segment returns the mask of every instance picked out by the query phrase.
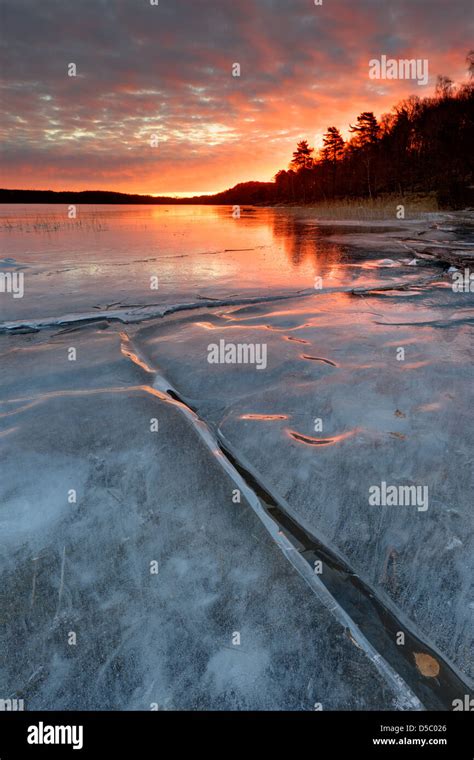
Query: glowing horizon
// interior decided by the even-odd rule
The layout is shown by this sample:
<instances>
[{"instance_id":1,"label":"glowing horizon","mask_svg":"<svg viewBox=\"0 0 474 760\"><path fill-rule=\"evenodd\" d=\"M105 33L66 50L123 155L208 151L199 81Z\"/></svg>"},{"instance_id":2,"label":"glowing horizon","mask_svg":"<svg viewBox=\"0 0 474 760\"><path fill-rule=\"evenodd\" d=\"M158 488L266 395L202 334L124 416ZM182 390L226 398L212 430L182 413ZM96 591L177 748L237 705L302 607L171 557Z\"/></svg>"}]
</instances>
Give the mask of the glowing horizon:
<instances>
[{"instance_id":1,"label":"glowing horizon","mask_svg":"<svg viewBox=\"0 0 474 760\"><path fill-rule=\"evenodd\" d=\"M15 189L102 190L175 197L213 194L245 181L271 181L278 170L287 167L298 139L306 139L318 149L327 126L336 125L347 139L349 126L361 111L370 110L379 118L404 97L432 95L437 74L449 75L457 83L466 79L465 57L471 45L469 2L461 0L446 13L445 1L383 3L361 0L357 4L336 0L316 6L308 0L242 1L237 4L219 0L208 0L198 8L188 0L173 0L173 5L82 3L80 7L49 0L22 13L13 0L4 1L4 32L11 45L2 55L3 88L7 105L3 131L2 186ZM369 78L369 61L382 55L429 60L429 82L422 86L411 80L374 80ZM231 76L234 62L241 64L240 77ZM70 62L76 64L76 76L67 76Z\"/></svg>"}]
</instances>

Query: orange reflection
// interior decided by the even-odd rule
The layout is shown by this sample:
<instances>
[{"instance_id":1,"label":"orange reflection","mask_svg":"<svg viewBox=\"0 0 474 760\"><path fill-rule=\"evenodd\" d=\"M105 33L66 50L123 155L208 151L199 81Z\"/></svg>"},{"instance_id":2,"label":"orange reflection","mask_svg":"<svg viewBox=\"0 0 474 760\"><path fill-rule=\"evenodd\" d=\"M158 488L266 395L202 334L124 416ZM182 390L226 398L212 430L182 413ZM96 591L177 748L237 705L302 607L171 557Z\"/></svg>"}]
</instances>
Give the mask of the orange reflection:
<instances>
[{"instance_id":1,"label":"orange reflection","mask_svg":"<svg viewBox=\"0 0 474 760\"><path fill-rule=\"evenodd\" d=\"M259 420L263 421L280 420L289 419L289 415L283 414L260 414L254 413L256 414L245 414L240 416L239 419L248 420Z\"/></svg>"},{"instance_id":2,"label":"orange reflection","mask_svg":"<svg viewBox=\"0 0 474 760\"><path fill-rule=\"evenodd\" d=\"M299 442L309 445L332 445L355 435L361 428L354 428L356 429L330 437L324 438L318 438L305 435L289 429L286 429L286 434Z\"/></svg>"}]
</instances>

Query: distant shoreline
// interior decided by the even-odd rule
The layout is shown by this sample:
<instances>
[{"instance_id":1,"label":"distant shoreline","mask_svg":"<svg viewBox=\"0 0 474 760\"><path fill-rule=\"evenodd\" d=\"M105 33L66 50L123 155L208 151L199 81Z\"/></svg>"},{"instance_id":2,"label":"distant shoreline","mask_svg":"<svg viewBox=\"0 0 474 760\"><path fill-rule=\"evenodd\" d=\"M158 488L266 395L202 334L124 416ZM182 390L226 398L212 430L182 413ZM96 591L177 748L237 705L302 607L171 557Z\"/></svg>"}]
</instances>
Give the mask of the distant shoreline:
<instances>
[{"instance_id":1,"label":"distant shoreline","mask_svg":"<svg viewBox=\"0 0 474 760\"><path fill-rule=\"evenodd\" d=\"M164 205L197 203L209 203L214 201L203 200L214 196L198 196L187 198L181 198L162 196L157 197L137 194L131 195L110 191L53 191L19 190L0 189L0 204L19 203L34 204L38 203L57 204L66 204L70 203L79 204L128 205Z\"/></svg>"},{"instance_id":2,"label":"distant shoreline","mask_svg":"<svg viewBox=\"0 0 474 760\"><path fill-rule=\"evenodd\" d=\"M244 183L218 194L187 197L182 198L121 193L112 191L61 191L0 189L0 204L95 205L222 205L257 206L283 208L316 208L332 210L349 212L351 216L357 215L357 210L363 209L365 213L371 211L379 213L385 208L392 215L394 206L401 203L407 205L407 211L435 211L443 209L434 192L407 192L402 195L395 193L381 193L372 199L366 196L350 196L309 202L305 203L301 200L295 201L286 201L272 196L273 183L253 183ZM474 204L474 194L471 189L472 203L462 204L459 208Z\"/></svg>"},{"instance_id":3,"label":"distant shoreline","mask_svg":"<svg viewBox=\"0 0 474 760\"><path fill-rule=\"evenodd\" d=\"M0 204L13 203L20 203L33 204L37 203L58 204L89 204L122 205L214 205L221 203L226 205L239 204L251 204L272 201L271 195L274 189L274 183L256 182L247 182L217 194L193 196L181 198L170 196L156 196L96 190L74 191L31 190L17 189L0 189Z\"/></svg>"},{"instance_id":4,"label":"distant shoreline","mask_svg":"<svg viewBox=\"0 0 474 760\"><path fill-rule=\"evenodd\" d=\"M295 209L321 209L331 214L335 213L339 219L342 211L350 217L358 216L360 211L378 215L387 211L391 217L397 204L405 203L408 211L417 212L441 210L434 193L407 193L402 196L390 193L381 194L374 198L363 197L351 197L308 202L296 201L283 201L279 199L239 198L237 187L222 193L208 196L197 196L181 198L162 196L157 197L137 194L131 195L109 191L45 191L0 189L0 204L90 205L203 205L250 206ZM232 193L233 197L228 196Z\"/></svg>"}]
</instances>

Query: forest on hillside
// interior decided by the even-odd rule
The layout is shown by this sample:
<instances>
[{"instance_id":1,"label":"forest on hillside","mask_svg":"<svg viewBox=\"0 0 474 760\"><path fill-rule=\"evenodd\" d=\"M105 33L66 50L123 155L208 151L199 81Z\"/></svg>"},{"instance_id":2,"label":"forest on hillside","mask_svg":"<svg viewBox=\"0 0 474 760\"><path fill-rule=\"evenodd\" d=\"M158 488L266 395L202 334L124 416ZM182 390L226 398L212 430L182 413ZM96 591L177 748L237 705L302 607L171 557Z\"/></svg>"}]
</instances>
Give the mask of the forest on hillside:
<instances>
[{"instance_id":1,"label":"forest on hillside","mask_svg":"<svg viewBox=\"0 0 474 760\"><path fill-rule=\"evenodd\" d=\"M440 205L456 207L472 200L472 190L474 163L474 50L467 57L469 67L470 81L456 87L448 77L439 75L433 97L422 98L412 96L398 104L378 121L372 112L362 112L349 130L352 138L345 142L337 126L329 126L323 137L323 146L317 156L306 140L299 141L288 169L279 171L275 177L275 201L306 203L352 197L375 197L383 193L395 193L401 196L409 192L435 192Z\"/></svg>"},{"instance_id":2,"label":"forest on hillside","mask_svg":"<svg viewBox=\"0 0 474 760\"><path fill-rule=\"evenodd\" d=\"M435 194L439 206L455 208L474 204L474 49L466 57L469 76L468 81L456 86L449 77L439 75L433 96L422 98L414 95L400 102L378 120L373 112L363 111L349 128L350 138L346 142L337 126L329 126L323 136L323 147L316 153L305 138L299 141L288 168L278 171L273 182L248 181L216 194L183 198L147 196L104 191L60 192L37 190L0 190L0 203L194 204L242 204L313 203L342 199L373 198L390 193L402 197L408 193Z\"/></svg>"}]
</instances>

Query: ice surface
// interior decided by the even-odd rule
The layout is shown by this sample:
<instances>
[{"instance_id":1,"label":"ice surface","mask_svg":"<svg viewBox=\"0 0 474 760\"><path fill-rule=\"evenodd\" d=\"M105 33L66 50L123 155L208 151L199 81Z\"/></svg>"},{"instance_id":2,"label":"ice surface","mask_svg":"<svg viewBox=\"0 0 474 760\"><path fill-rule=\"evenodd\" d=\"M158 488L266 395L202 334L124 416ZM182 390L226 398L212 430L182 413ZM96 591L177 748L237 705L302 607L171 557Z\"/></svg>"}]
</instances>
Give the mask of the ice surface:
<instances>
[{"instance_id":1,"label":"ice surface","mask_svg":"<svg viewBox=\"0 0 474 760\"><path fill-rule=\"evenodd\" d=\"M344 631L291 568L245 502L232 503L234 485L177 409L153 394L148 373L121 352L122 339L117 332L89 328L72 335L17 336L13 350L5 336L1 342L4 389L2 406L1 557L2 588L1 693L22 695L29 709L149 709L154 702L162 709L313 709L316 702L325 708L364 709L397 707L397 700L363 652L350 642ZM79 368L64 358L72 338L77 349ZM77 490L77 503L67 503L70 488ZM159 419L158 433L150 432L150 419ZM149 573L152 561L158 561L158 575ZM69 632L76 632L77 644L68 644ZM240 633L240 645L233 645L234 633ZM17 388L8 377L18 378Z\"/></svg>"},{"instance_id":2,"label":"ice surface","mask_svg":"<svg viewBox=\"0 0 474 760\"><path fill-rule=\"evenodd\" d=\"M165 709L307 709L406 709L409 703L366 649L357 647L357 630L323 603L255 510L252 493L244 488L237 504L232 469L212 440L221 440L245 467L301 524L351 566L395 615L468 681L473 675L472 642L474 599L472 584L472 349L473 293L453 293L448 266L427 259L409 267L411 255L396 240L415 236L414 228L354 230L354 225L328 227L282 210L252 210L235 223L227 209L169 212L108 209L104 217L84 216L84 227L51 228L53 212L10 213L0 269L25 271L25 299L0 293L0 462L1 609L0 696L24 697L28 709ZM428 486L429 508L368 505L369 487L382 483ZM208 345L222 341L267 346L267 366L208 363ZM467 237L456 229L442 232L461 249ZM157 273L161 290L150 293L148 279ZM165 392L171 387L188 406L182 407ZM15 325L30 325L38 332L15 333ZM77 503L67 501L71 488L77 492ZM149 572L152 561L158 561L158 575ZM34 228L45 218L46 232Z\"/></svg>"},{"instance_id":3,"label":"ice surface","mask_svg":"<svg viewBox=\"0 0 474 760\"><path fill-rule=\"evenodd\" d=\"M266 305L227 310L211 317L204 315L176 318L166 329L144 326L136 337L151 362L156 364L199 414L213 423L276 496L291 504L301 522L347 558L353 568L392 602L465 673L472 676L472 540L472 424L466 424L472 417L472 296L436 287L418 292L359 298L343 294L317 296L278 308ZM261 341L267 343L268 368L260 373L251 365L208 365L206 346L222 339L246 343ZM426 512L411 506L369 506L369 487L382 483L427 485L430 503ZM405 346L405 361L397 361L396 350ZM322 419L323 432L315 432L315 419Z\"/></svg>"}]
</instances>

